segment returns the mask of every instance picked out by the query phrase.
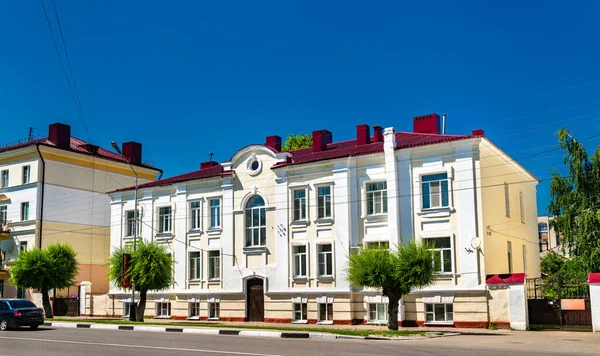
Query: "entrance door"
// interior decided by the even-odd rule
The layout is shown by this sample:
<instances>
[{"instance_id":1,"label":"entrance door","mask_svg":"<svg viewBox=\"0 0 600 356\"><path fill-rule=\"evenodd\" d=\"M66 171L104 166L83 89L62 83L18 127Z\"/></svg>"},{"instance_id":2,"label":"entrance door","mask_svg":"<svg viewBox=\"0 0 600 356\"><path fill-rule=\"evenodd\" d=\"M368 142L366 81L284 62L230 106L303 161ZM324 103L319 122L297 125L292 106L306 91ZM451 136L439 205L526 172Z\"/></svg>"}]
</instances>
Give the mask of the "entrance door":
<instances>
[{"instance_id":1,"label":"entrance door","mask_svg":"<svg viewBox=\"0 0 600 356\"><path fill-rule=\"evenodd\" d=\"M264 321L264 293L263 280L261 279L255 278L247 281L247 305L248 321L257 321L261 322Z\"/></svg>"}]
</instances>

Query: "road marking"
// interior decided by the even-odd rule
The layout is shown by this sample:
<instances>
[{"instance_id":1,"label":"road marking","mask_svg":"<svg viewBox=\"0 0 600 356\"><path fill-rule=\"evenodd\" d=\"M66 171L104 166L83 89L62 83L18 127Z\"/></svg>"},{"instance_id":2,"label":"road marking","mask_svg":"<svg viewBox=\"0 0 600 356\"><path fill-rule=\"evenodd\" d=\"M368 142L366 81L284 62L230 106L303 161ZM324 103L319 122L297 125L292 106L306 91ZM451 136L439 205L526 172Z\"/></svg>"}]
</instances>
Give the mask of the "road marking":
<instances>
[{"instance_id":1,"label":"road marking","mask_svg":"<svg viewBox=\"0 0 600 356\"><path fill-rule=\"evenodd\" d=\"M226 351L202 349L171 348L167 347L149 346L124 344L102 343L84 342L78 341L56 340L48 339L28 338L6 337L0 337L0 339L13 340L56 343L67 344L89 345L104 346L126 348L148 349L159 350L188 352L222 354L237 355L250 356L281 356L283 355L270 354L254 353L248 352Z\"/></svg>"}]
</instances>

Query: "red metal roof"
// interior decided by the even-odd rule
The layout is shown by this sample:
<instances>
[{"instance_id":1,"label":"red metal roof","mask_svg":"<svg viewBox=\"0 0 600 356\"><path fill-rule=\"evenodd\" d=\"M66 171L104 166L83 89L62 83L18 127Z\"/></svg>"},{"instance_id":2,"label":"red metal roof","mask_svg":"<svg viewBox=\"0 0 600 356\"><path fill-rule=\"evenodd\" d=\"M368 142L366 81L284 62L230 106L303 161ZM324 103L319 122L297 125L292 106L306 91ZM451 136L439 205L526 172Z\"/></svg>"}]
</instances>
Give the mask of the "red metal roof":
<instances>
[{"instance_id":1,"label":"red metal roof","mask_svg":"<svg viewBox=\"0 0 600 356\"><path fill-rule=\"evenodd\" d=\"M525 273L514 273L510 274L502 274L486 275L486 284L489 285L513 284L525 284Z\"/></svg>"},{"instance_id":2,"label":"red metal roof","mask_svg":"<svg viewBox=\"0 0 600 356\"><path fill-rule=\"evenodd\" d=\"M314 153L312 147L291 151L292 158L290 163L280 163L273 168L279 167L320 161L324 160L348 157L361 156L383 152L383 142L373 143L361 145L357 145L355 140L347 140L349 141L335 142L327 145L326 150ZM402 149L467 139L476 136L466 135L425 134L408 132L395 132L397 149Z\"/></svg>"},{"instance_id":3,"label":"red metal roof","mask_svg":"<svg viewBox=\"0 0 600 356\"><path fill-rule=\"evenodd\" d=\"M70 141L70 150L80 153L106 158L117 161L126 162L122 156L118 154L96 146L98 151L92 152L87 150L86 146L95 146L87 142L71 136ZM38 144L58 148L58 147L46 137L39 139L17 144L0 149L0 153L5 152ZM162 171L155 167L141 164L143 165L136 165L158 171Z\"/></svg>"},{"instance_id":4,"label":"red metal roof","mask_svg":"<svg viewBox=\"0 0 600 356\"><path fill-rule=\"evenodd\" d=\"M234 174L234 171L223 171L223 165L217 165L215 166L195 171L176 176L142 184L137 187L140 189L144 188L157 187L164 186L187 181L217 177L228 176ZM135 189L135 187L125 187L112 192L116 192L129 191Z\"/></svg>"}]
</instances>

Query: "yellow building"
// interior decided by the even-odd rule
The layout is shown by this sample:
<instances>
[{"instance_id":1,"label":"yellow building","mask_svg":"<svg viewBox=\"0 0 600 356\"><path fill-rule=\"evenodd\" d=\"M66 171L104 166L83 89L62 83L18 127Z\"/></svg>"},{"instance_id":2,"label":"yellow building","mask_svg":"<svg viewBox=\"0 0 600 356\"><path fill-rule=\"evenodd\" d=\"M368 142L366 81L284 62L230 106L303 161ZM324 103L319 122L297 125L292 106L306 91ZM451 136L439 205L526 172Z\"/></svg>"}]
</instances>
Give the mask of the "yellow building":
<instances>
[{"instance_id":1,"label":"yellow building","mask_svg":"<svg viewBox=\"0 0 600 356\"><path fill-rule=\"evenodd\" d=\"M110 252L110 200L106 192L134 184L134 175L122 156L71 136L69 125L56 123L49 126L48 137L17 142L0 148L0 238L3 250L0 254L0 297L32 297L31 294L8 285L8 265L18 257L19 251L36 247L44 247L57 242L70 244L77 253L79 268L77 282L88 281L92 283L93 293L106 293L109 289L106 277L107 269L105 265ZM142 183L154 181L160 170L142 162L141 144L134 142L123 143L123 155L132 163Z\"/></svg>"}]
</instances>

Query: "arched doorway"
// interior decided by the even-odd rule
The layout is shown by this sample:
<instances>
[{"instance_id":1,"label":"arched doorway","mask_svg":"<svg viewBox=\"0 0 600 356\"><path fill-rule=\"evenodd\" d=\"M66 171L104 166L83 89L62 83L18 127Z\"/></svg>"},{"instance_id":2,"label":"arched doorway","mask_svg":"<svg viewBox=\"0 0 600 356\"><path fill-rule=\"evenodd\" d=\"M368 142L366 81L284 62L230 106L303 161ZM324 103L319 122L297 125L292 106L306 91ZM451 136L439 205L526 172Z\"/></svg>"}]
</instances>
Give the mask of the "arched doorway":
<instances>
[{"instance_id":1,"label":"arched doorway","mask_svg":"<svg viewBox=\"0 0 600 356\"><path fill-rule=\"evenodd\" d=\"M247 314L247 321L256 321L260 322L264 321L264 283L263 279L257 278L253 278L246 281L246 294L247 302L246 306Z\"/></svg>"}]
</instances>

